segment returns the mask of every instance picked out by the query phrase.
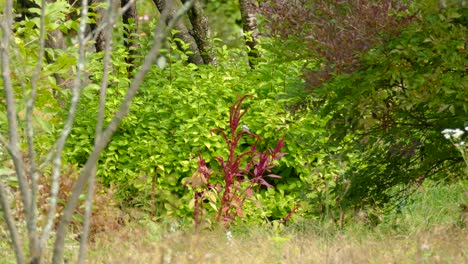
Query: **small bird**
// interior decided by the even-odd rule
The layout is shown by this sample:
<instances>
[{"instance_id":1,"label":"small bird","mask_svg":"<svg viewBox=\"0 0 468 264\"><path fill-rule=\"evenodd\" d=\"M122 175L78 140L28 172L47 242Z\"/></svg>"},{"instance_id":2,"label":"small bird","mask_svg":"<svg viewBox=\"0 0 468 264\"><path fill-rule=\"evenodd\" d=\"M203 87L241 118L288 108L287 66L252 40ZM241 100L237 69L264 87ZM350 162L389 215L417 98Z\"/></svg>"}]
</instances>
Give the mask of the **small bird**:
<instances>
[{"instance_id":1,"label":"small bird","mask_svg":"<svg viewBox=\"0 0 468 264\"><path fill-rule=\"evenodd\" d=\"M248 126L244 124L242 126L242 130L245 132L250 133L250 130Z\"/></svg>"}]
</instances>

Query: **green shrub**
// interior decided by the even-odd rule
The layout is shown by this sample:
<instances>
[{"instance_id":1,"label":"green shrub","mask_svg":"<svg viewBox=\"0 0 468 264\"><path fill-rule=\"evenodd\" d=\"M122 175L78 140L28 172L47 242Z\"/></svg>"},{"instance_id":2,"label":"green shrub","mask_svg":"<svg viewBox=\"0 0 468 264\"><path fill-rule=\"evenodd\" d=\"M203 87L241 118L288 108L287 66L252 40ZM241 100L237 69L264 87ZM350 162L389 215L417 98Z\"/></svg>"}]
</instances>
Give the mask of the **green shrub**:
<instances>
[{"instance_id":1,"label":"green shrub","mask_svg":"<svg viewBox=\"0 0 468 264\"><path fill-rule=\"evenodd\" d=\"M332 134L333 141L339 146L343 146L343 156L348 165L346 171L340 175L339 183L352 182L344 198L348 206L382 205L393 197L402 197L403 192L395 192L391 191L394 186L401 185L411 186L428 178L447 178L453 180L463 177L463 160L460 153L448 142L443 137L441 133L445 128L464 127L467 122L466 86L467 80L465 72L466 58L466 44L464 39L467 33L466 26L459 22L464 10L448 9L438 14L430 15L420 22L413 23L401 32L400 36L384 44L372 49L362 57L360 69L351 75L339 75L315 91L314 95L327 100L322 109L325 115L332 115L328 125Z\"/></svg>"},{"instance_id":2,"label":"green shrub","mask_svg":"<svg viewBox=\"0 0 468 264\"><path fill-rule=\"evenodd\" d=\"M109 146L100 159L98 174L104 184L115 185L118 195L124 206L136 206L158 217L163 216L188 217L192 215L191 197L182 186L182 182L196 171L198 150L211 168L220 168L214 157L227 155L222 136L209 133L214 127L227 128L229 107L239 95L250 93L256 98L246 103L250 109L249 114L243 121L250 127L251 131L266 139L260 143L259 148L275 147L278 139L287 134L289 114L285 106L289 102L283 91L297 80L300 69L300 62L274 65L270 64L267 55L254 72L249 69L245 55L242 51L224 46L217 50L218 65L197 66L184 62L184 54L173 49L173 42L171 48L167 50L165 57L166 63L165 68L161 69L155 65L150 71L132 105L130 114L122 123ZM86 96L81 103L76 126L71 134L67 152L69 162L83 163L93 141L95 112L97 108L97 91L91 86L83 91ZM127 78L123 73L117 72L109 89L108 118L114 112L125 91L127 84ZM281 164L274 172L283 175L287 181L296 181L297 174L287 173L298 163L292 158ZM273 217L282 218L295 206L293 202L288 207L282 206L280 212L275 213ZM114 57L114 67L118 68L125 54L116 53ZM240 141L240 151L246 150L249 146L248 138ZM293 151L297 146L286 144L286 152Z\"/></svg>"}]
</instances>

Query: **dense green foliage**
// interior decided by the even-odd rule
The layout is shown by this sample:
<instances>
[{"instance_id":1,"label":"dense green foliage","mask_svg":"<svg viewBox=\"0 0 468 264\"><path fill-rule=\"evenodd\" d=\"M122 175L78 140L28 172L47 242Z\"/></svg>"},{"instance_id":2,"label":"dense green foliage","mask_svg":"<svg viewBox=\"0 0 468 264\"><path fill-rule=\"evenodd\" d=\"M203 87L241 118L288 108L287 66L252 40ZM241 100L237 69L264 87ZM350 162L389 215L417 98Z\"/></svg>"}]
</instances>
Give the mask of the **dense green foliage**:
<instances>
[{"instance_id":1,"label":"dense green foliage","mask_svg":"<svg viewBox=\"0 0 468 264\"><path fill-rule=\"evenodd\" d=\"M300 72L299 63L272 66L265 61L259 63L258 70L250 73L246 59L238 60L245 57L240 50L229 50L224 46L217 53L218 63L217 67L188 65L176 57L185 56L174 51L167 53L167 64L165 68L153 67L133 104L131 114L126 118L101 159L101 165L98 174L105 184L115 184L118 188L118 195L125 205L137 206L161 216L172 214L183 216L192 215L190 200L194 197L182 185L184 179L190 177L197 168L197 156L198 150L211 168L219 168L215 161L215 156L226 156L228 150L221 136L209 132L215 128L227 129L228 125L229 107L239 95L252 94L255 98L245 103L251 108L243 120L252 131L265 139L260 144L259 148L276 147L276 141L286 134L285 130L288 113L284 108L285 100L281 100L284 89L296 80L289 76L297 76ZM76 127L72 133L68 150L68 161L82 164L93 143L94 117L97 107L96 91L89 87L84 91L85 97L82 101ZM110 97L107 114L111 115L125 91L125 78L123 74L115 77L119 82L109 88ZM274 217L279 218L295 205L291 203L281 205L282 210ZM241 139L241 150L248 149L251 143ZM294 145L286 146L286 152L292 152ZM288 162L289 166L295 163L293 154ZM288 166L284 165L282 171Z\"/></svg>"},{"instance_id":2,"label":"dense green foliage","mask_svg":"<svg viewBox=\"0 0 468 264\"><path fill-rule=\"evenodd\" d=\"M465 70L467 61L466 52L466 26L457 20L462 17L462 10L450 9L438 14L431 15L422 21L413 23L402 31L400 36L370 51L362 57L360 69L351 75L341 75L314 91L314 95L324 98L326 102L322 110L326 115L333 114L329 124L335 142L344 145L343 154L349 153L358 159L351 160L345 173L340 176L340 182L351 181L351 186L344 199L350 204L375 204L382 203L400 194L390 191L394 186L422 181L427 178L442 177L456 178L462 176L464 162L459 152L444 140L441 131L445 128L466 126L468 110L466 98L468 81Z\"/></svg>"},{"instance_id":3,"label":"dense green foliage","mask_svg":"<svg viewBox=\"0 0 468 264\"><path fill-rule=\"evenodd\" d=\"M217 65L196 65L187 63L187 54L177 48L186 45L176 38L169 39L162 56L151 69L133 103L130 115L125 120L99 161L98 176L103 185L113 186L122 208L137 207L159 219L171 216L190 220L194 211L194 192L182 186L197 170L198 152L212 170L222 171L215 157L226 158L229 152L221 135L211 132L214 128L229 129L229 108L239 96L250 94L254 97L244 102L249 111L242 119L252 132L265 139L258 144L260 151L275 147L279 139L284 138L286 155L272 171L282 178L266 180L276 188L259 188L252 201L245 204L243 210L247 223L282 220L293 211L292 219L343 218L344 213L359 210L379 211L381 207L393 208L426 178L453 180L465 178L462 155L440 134L444 128L463 128L467 126L466 29L466 9L444 9L437 13L428 8L426 13L415 13L404 28L391 20L392 38L380 37L358 52L344 54L355 64L343 66L343 70L332 73L314 86L310 86L310 72L319 72L328 61L323 57L335 55L308 50L307 35L296 35L286 40L272 36L261 39L259 50L262 55L254 69L250 69L245 50L235 47L235 40L212 41ZM39 81L37 107L39 114L36 118L38 152L45 153L53 143L53 137L60 133L66 112L56 99L69 97L69 91L59 90L53 74L67 76L69 68L76 64L76 46L70 45L66 50L46 49L47 54L54 62L44 64ZM87 69L87 85L83 89L75 126L68 142L65 157L67 163L83 165L93 145L103 53L89 53ZM17 52L14 59L23 63L14 69L13 79L20 99L23 85L29 85L23 76L30 76L36 64L38 29L38 18L15 23ZM126 59L129 55L118 28L112 56L112 68L105 121L110 122L130 83ZM77 20L68 19L69 12L77 12L61 1L48 6L51 19L46 22L48 32L59 29L65 32L76 30ZM154 21L143 26L146 34L138 37L137 61L144 56L151 44L151 32L155 25ZM249 150L254 141L246 136L239 143L239 153ZM0 131L6 132L4 106L0 104ZM227 5L230 25L236 20L235 5ZM209 1L209 14L219 5L219 1ZM402 12L393 15L406 17L409 11ZM216 212L217 208L205 206L205 210ZM71 44L74 38L70 37L66 39ZM381 33L379 28L371 31Z\"/></svg>"}]
</instances>

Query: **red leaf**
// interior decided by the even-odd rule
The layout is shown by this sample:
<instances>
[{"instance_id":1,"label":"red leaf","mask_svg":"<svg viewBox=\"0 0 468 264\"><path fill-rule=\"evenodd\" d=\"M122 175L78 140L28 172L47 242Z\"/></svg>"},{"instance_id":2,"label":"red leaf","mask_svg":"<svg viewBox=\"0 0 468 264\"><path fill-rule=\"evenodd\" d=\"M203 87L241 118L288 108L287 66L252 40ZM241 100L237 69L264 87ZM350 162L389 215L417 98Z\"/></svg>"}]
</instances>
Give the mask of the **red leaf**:
<instances>
[{"instance_id":1,"label":"red leaf","mask_svg":"<svg viewBox=\"0 0 468 264\"><path fill-rule=\"evenodd\" d=\"M281 176L273 174L269 174L268 176L267 174L267 177L274 178L281 178Z\"/></svg>"},{"instance_id":2,"label":"red leaf","mask_svg":"<svg viewBox=\"0 0 468 264\"><path fill-rule=\"evenodd\" d=\"M223 158L218 156L217 158L216 156L216 158L220 164L223 170L225 170L226 167L225 162Z\"/></svg>"},{"instance_id":3,"label":"red leaf","mask_svg":"<svg viewBox=\"0 0 468 264\"><path fill-rule=\"evenodd\" d=\"M274 153L278 153L284 145L284 140L282 139L280 140L279 140L276 149L275 147Z\"/></svg>"},{"instance_id":4,"label":"red leaf","mask_svg":"<svg viewBox=\"0 0 468 264\"><path fill-rule=\"evenodd\" d=\"M216 133L221 133L221 134L223 137L226 143L229 145L229 141L230 142L225 132L219 128L214 128L216 129L212 129L210 132L211 134Z\"/></svg>"},{"instance_id":5,"label":"red leaf","mask_svg":"<svg viewBox=\"0 0 468 264\"><path fill-rule=\"evenodd\" d=\"M252 197L253 196L253 192L251 188L247 188L249 189L246 189L246 193L248 197Z\"/></svg>"},{"instance_id":6,"label":"red leaf","mask_svg":"<svg viewBox=\"0 0 468 264\"><path fill-rule=\"evenodd\" d=\"M267 182L262 178L259 179L261 185L263 185L267 187L268 188L274 187L272 185Z\"/></svg>"},{"instance_id":7,"label":"red leaf","mask_svg":"<svg viewBox=\"0 0 468 264\"><path fill-rule=\"evenodd\" d=\"M244 217L244 215L241 208L240 207L236 207L236 212L239 217Z\"/></svg>"},{"instance_id":8,"label":"red leaf","mask_svg":"<svg viewBox=\"0 0 468 264\"><path fill-rule=\"evenodd\" d=\"M286 153L282 152L284 153L279 153L275 155L274 156L274 160L277 160L281 158L286 155L288 154Z\"/></svg>"},{"instance_id":9,"label":"red leaf","mask_svg":"<svg viewBox=\"0 0 468 264\"><path fill-rule=\"evenodd\" d=\"M251 199L252 202L258 207L262 209L263 208L259 201L254 199Z\"/></svg>"}]
</instances>

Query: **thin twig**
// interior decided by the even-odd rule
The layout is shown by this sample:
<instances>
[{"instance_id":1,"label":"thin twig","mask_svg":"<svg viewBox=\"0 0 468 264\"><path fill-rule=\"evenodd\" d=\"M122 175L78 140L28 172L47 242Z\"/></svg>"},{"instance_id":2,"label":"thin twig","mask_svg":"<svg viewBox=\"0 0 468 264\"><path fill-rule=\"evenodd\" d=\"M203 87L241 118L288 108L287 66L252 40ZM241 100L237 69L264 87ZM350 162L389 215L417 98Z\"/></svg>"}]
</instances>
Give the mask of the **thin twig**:
<instances>
[{"instance_id":1,"label":"thin twig","mask_svg":"<svg viewBox=\"0 0 468 264\"><path fill-rule=\"evenodd\" d=\"M45 0L41 0L40 29L38 59L31 81L31 93L29 99L25 93L25 99L28 98L26 102L26 133L28 146L29 160L29 174L31 178L31 200L30 215L32 224L35 228L33 236L33 241L29 242L34 245L35 251L32 257L35 259L39 259L42 254L40 242L38 239L37 228L37 191L39 174L37 170L36 159L36 154L34 146L34 131L32 118L37 92L37 83L41 70L45 47L45 14L46 4Z\"/></svg>"},{"instance_id":2,"label":"thin twig","mask_svg":"<svg viewBox=\"0 0 468 264\"><path fill-rule=\"evenodd\" d=\"M108 26L104 36L105 42L103 65L103 75L100 90L99 105L96 129L95 132L95 144L97 144L101 136L103 127L105 111L106 96L108 84L108 80L111 62L112 40L112 34L115 21L113 14L114 12L113 8L114 6L113 0L109 0L109 5L107 13L107 22ZM82 234L80 240L80 247L77 264L80 264L85 262L86 257L87 243L89 235L92 212L92 205L94 193L96 169L97 164L95 164L89 178L88 185L87 197L85 205L85 213Z\"/></svg>"},{"instance_id":3,"label":"thin twig","mask_svg":"<svg viewBox=\"0 0 468 264\"><path fill-rule=\"evenodd\" d=\"M5 187L0 180L0 198L1 206L6 223L9 230L16 258L16 262L20 264L25 263L25 257L23 252L21 240L20 239L16 228L14 219L10 210L10 203L6 194Z\"/></svg>"},{"instance_id":4,"label":"thin twig","mask_svg":"<svg viewBox=\"0 0 468 264\"><path fill-rule=\"evenodd\" d=\"M26 216L26 224L28 232L29 241L34 241L34 234L36 234L36 227L29 216L31 209L30 199L31 194L25 171L25 166L19 147L18 120L16 114L16 108L15 97L12 80L11 79L10 58L11 58L9 50L11 37L13 20L12 16L13 12L13 4L11 0L6 0L3 9L3 19L0 23L0 27L2 28L2 39L0 45L1 66L4 91L6 102L8 125L9 142L7 148L13 161L19 185L24 207L24 212ZM35 252L35 244L30 243L30 250L32 256Z\"/></svg>"},{"instance_id":5,"label":"thin twig","mask_svg":"<svg viewBox=\"0 0 468 264\"><path fill-rule=\"evenodd\" d=\"M82 80L82 76L85 69L86 51L85 33L87 24L88 5L88 1L84 0L82 3L81 16L78 34L78 50L79 54L76 72L72 89L72 96L67 119L61 134L56 144L55 155L53 158L51 189L49 208L47 219L41 239L41 245L45 244L50 235L57 209L59 186L59 178L61 173L62 163L62 153L67 139L72 129L81 92Z\"/></svg>"},{"instance_id":6,"label":"thin twig","mask_svg":"<svg viewBox=\"0 0 468 264\"><path fill-rule=\"evenodd\" d=\"M146 74L150 69L153 63L160 53L163 41L169 34L171 29L178 20L193 4L194 0L182 7L173 18L166 28L164 25L164 21L168 14L167 9L162 13L157 25L155 37L153 46L144 60L143 64L131 83L126 95L118 111L114 116L110 124L104 131L100 139L95 146L87 161L82 169L80 174L74 186L65 208L58 227L54 249L52 263L59 264L63 262L64 245L67 228L73 213L78 203L79 197L85 184L89 178L101 153L107 145L120 124L123 118L128 114L130 105L138 90Z\"/></svg>"}]
</instances>

